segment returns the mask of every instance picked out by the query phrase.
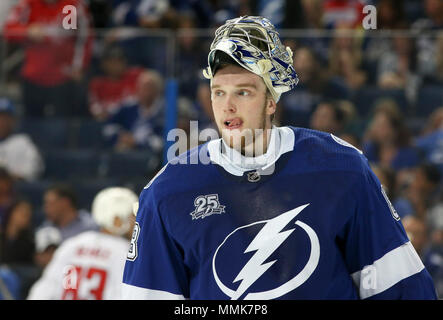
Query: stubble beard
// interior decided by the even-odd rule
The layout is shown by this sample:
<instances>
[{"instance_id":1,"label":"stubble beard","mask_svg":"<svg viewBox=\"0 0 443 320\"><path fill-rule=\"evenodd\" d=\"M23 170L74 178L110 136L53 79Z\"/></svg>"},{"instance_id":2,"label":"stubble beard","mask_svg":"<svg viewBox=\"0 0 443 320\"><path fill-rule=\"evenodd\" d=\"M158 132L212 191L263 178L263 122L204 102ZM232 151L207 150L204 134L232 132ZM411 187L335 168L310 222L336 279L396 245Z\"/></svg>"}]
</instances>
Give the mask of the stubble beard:
<instances>
[{"instance_id":1,"label":"stubble beard","mask_svg":"<svg viewBox=\"0 0 443 320\"><path fill-rule=\"evenodd\" d=\"M252 129L248 128L241 131L241 133L237 128L231 131L224 129L219 130L220 134L227 145L231 148L240 152L243 156L248 157L254 157L266 153L268 142L269 132L267 131L271 129L266 129L266 100L262 108L261 116L259 121L260 125L258 128ZM239 134L235 140L232 134L232 131ZM222 133L226 132L226 134Z\"/></svg>"}]
</instances>

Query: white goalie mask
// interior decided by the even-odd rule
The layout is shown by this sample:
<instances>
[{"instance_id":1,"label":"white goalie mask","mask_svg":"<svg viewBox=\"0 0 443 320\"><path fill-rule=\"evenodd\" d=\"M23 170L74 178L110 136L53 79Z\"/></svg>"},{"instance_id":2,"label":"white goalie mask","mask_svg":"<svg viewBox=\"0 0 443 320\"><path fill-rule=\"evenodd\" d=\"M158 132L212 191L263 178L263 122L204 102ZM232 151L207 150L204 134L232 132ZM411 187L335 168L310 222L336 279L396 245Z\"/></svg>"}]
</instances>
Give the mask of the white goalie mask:
<instances>
[{"instance_id":1,"label":"white goalie mask","mask_svg":"<svg viewBox=\"0 0 443 320\"><path fill-rule=\"evenodd\" d=\"M127 188L119 187L110 187L102 190L95 196L92 205L92 215L97 224L101 227L113 233L113 234L121 236L128 232L131 227L130 218L133 214L134 204L138 202L138 197L133 191ZM115 226L114 224L115 217L119 217L123 225Z\"/></svg>"},{"instance_id":2,"label":"white goalie mask","mask_svg":"<svg viewBox=\"0 0 443 320\"><path fill-rule=\"evenodd\" d=\"M282 93L289 91L295 87L299 80L297 75L293 67L293 55L290 47L284 47L280 40L279 35L275 28L269 20L265 18L257 16L243 16L238 18L229 20L223 25L218 28L215 33L215 37L211 45L208 57L208 67L202 72L207 79L212 79L215 73L216 63L216 55L217 51L221 51L227 54L242 67L262 77L267 87L271 93L276 103L277 103Z\"/></svg>"}]
</instances>

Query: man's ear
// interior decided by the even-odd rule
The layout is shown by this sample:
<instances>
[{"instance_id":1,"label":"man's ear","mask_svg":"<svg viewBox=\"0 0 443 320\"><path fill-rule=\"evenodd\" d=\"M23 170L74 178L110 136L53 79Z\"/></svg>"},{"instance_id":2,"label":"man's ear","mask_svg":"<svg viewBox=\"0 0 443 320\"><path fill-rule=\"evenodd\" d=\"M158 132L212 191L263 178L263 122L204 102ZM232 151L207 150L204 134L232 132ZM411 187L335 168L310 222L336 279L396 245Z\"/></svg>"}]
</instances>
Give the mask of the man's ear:
<instances>
[{"instance_id":1,"label":"man's ear","mask_svg":"<svg viewBox=\"0 0 443 320\"><path fill-rule=\"evenodd\" d=\"M276 104L272 96L268 95L267 94L266 110L266 114L269 115L275 114L276 110Z\"/></svg>"}]
</instances>

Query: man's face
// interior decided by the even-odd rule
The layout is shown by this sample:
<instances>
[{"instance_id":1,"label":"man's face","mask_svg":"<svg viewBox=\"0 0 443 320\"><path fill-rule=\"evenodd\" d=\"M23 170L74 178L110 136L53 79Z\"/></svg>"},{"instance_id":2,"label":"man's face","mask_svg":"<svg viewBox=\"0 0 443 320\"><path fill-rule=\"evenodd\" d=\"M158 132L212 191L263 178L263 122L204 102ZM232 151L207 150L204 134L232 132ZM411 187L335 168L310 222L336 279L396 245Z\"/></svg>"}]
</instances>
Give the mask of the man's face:
<instances>
[{"instance_id":1,"label":"man's face","mask_svg":"<svg viewBox=\"0 0 443 320\"><path fill-rule=\"evenodd\" d=\"M137 91L138 99L141 104L150 104L156 98L157 94L157 90L156 88L157 86L152 77L149 73L145 72L140 75L137 82Z\"/></svg>"},{"instance_id":2,"label":"man's face","mask_svg":"<svg viewBox=\"0 0 443 320\"><path fill-rule=\"evenodd\" d=\"M370 129L374 140L379 143L387 141L393 141L395 138L395 131L393 128L388 116L382 112L378 112L374 117L370 125Z\"/></svg>"},{"instance_id":3,"label":"man's face","mask_svg":"<svg viewBox=\"0 0 443 320\"><path fill-rule=\"evenodd\" d=\"M266 86L262 78L240 67L231 65L218 71L212 80L211 87L211 97L213 110L216 124L224 140L230 147L238 150L250 152L254 149L254 142L259 141L263 138L267 141L267 135L263 135L265 129L271 129L270 115L274 113L276 105L273 100L267 97L266 92Z\"/></svg>"},{"instance_id":4,"label":"man's face","mask_svg":"<svg viewBox=\"0 0 443 320\"><path fill-rule=\"evenodd\" d=\"M305 80L305 81L310 80L314 64L313 57L311 53L308 49L302 48L298 50L297 50L295 54L296 58L298 59L294 59L294 67L300 77Z\"/></svg>"},{"instance_id":5,"label":"man's face","mask_svg":"<svg viewBox=\"0 0 443 320\"><path fill-rule=\"evenodd\" d=\"M337 128L334 117L334 112L332 109L332 107L327 104L320 104L316 109L311 119L311 128L313 129L330 133L335 133Z\"/></svg>"},{"instance_id":6,"label":"man's face","mask_svg":"<svg viewBox=\"0 0 443 320\"><path fill-rule=\"evenodd\" d=\"M44 196L44 209L47 219L57 224L60 214L62 214L63 208L63 201L64 199L58 196L56 192L51 191L47 191Z\"/></svg>"},{"instance_id":7,"label":"man's face","mask_svg":"<svg viewBox=\"0 0 443 320\"><path fill-rule=\"evenodd\" d=\"M13 130L14 126L14 118L9 114L1 112L0 115L0 139L6 138Z\"/></svg>"}]
</instances>

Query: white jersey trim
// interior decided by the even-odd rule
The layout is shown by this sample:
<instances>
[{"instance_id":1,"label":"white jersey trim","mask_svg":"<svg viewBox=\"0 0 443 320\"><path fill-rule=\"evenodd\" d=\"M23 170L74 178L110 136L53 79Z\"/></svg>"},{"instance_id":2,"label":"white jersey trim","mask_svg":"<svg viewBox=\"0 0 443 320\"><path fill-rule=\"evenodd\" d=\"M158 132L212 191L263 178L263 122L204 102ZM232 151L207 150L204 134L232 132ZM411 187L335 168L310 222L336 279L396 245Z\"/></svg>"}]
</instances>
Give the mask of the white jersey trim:
<instances>
[{"instance_id":1,"label":"white jersey trim","mask_svg":"<svg viewBox=\"0 0 443 320\"><path fill-rule=\"evenodd\" d=\"M277 143L276 149L272 149L272 152L269 156L268 162L263 165L262 169L264 170L270 167L285 153L294 150L295 137L294 132L288 127L279 127L273 126L273 131L271 135L271 139L274 138ZM221 152L221 146L223 142L222 138L209 141L208 145L208 149L211 161L223 167L228 173L238 176L242 176L245 171L249 171L251 168L243 168L232 161Z\"/></svg>"},{"instance_id":2,"label":"white jersey trim","mask_svg":"<svg viewBox=\"0 0 443 320\"><path fill-rule=\"evenodd\" d=\"M158 172L149 182L143 189L148 189L151 185L156 179L157 178L164 172L166 168L169 163L169 162L165 164Z\"/></svg>"},{"instance_id":3,"label":"white jersey trim","mask_svg":"<svg viewBox=\"0 0 443 320\"><path fill-rule=\"evenodd\" d=\"M186 298L182 295L175 294L165 291L149 289L135 286L124 283L122 283L122 298L125 300L186 300Z\"/></svg>"},{"instance_id":4,"label":"white jersey trim","mask_svg":"<svg viewBox=\"0 0 443 320\"><path fill-rule=\"evenodd\" d=\"M365 299L382 292L388 289L404 279L420 272L425 268L421 260L410 241L409 241L404 244L392 250L379 259L374 261L372 265L365 266L362 270L355 272L351 275L353 280L359 291L360 298Z\"/></svg>"}]
</instances>

